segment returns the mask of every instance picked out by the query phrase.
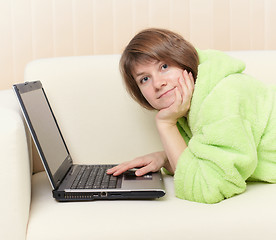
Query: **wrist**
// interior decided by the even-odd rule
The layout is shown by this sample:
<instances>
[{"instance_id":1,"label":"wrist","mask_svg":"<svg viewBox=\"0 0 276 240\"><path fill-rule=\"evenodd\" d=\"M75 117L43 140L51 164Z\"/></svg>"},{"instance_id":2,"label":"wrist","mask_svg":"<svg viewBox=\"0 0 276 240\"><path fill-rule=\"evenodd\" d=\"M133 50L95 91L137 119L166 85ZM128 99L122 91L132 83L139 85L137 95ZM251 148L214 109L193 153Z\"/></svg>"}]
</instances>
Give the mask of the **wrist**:
<instances>
[{"instance_id":1,"label":"wrist","mask_svg":"<svg viewBox=\"0 0 276 240\"><path fill-rule=\"evenodd\" d=\"M171 174L173 175L174 174L174 170L171 165L168 159L167 158L163 167Z\"/></svg>"},{"instance_id":2,"label":"wrist","mask_svg":"<svg viewBox=\"0 0 276 240\"><path fill-rule=\"evenodd\" d=\"M171 126L176 125L178 119L176 118L171 118L173 117L167 118L169 117L164 118L160 113L160 112L156 114L155 119L156 125L158 125L163 126L161 125L167 126Z\"/></svg>"},{"instance_id":3,"label":"wrist","mask_svg":"<svg viewBox=\"0 0 276 240\"><path fill-rule=\"evenodd\" d=\"M171 120L161 120L157 118L156 119L156 126L159 132L162 131L166 131L174 128L175 126L176 128L177 121Z\"/></svg>"}]
</instances>

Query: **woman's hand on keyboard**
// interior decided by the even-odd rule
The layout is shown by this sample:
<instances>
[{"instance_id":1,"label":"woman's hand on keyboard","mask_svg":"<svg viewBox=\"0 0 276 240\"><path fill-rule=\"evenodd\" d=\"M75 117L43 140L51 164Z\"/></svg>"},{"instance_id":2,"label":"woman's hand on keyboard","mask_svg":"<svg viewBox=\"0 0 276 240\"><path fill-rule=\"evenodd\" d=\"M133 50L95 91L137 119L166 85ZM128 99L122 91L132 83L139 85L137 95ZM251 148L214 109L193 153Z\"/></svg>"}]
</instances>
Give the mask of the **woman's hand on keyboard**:
<instances>
[{"instance_id":1,"label":"woman's hand on keyboard","mask_svg":"<svg viewBox=\"0 0 276 240\"><path fill-rule=\"evenodd\" d=\"M170 167L169 162L165 153L165 152L161 151L163 152L157 152L151 153L141 157L136 158L131 161L125 162L107 170L107 174L113 174L114 176L118 176L125 172L126 171L135 168L139 168L139 169L135 171L136 176L141 176L146 174L150 172L156 172L162 168L163 167L164 167L169 171L171 171Z\"/></svg>"}]
</instances>

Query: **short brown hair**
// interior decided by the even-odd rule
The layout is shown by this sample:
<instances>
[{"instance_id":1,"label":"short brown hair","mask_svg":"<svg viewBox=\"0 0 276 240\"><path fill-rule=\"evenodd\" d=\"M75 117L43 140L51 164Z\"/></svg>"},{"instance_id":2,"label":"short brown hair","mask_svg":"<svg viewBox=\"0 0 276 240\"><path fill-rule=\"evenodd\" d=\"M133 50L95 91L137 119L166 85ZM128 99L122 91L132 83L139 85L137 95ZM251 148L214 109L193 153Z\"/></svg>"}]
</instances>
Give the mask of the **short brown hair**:
<instances>
[{"instance_id":1,"label":"short brown hair","mask_svg":"<svg viewBox=\"0 0 276 240\"><path fill-rule=\"evenodd\" d=\"M171 31L163 29L151 28L150 29L146 29L138 33L129 43L124 50L120 60L120 68L125 84L127 90L133 99L139 103L142 106L147 109L153 110L154 109L143 96L133 76L134 68L136 64L144 64L153 60L162 61L168 64L182 69L192 73L195 80L198 72L198 65L199 61L197 52L193 45L187 41L180 35Z\"/></svg>"}]
</instances>

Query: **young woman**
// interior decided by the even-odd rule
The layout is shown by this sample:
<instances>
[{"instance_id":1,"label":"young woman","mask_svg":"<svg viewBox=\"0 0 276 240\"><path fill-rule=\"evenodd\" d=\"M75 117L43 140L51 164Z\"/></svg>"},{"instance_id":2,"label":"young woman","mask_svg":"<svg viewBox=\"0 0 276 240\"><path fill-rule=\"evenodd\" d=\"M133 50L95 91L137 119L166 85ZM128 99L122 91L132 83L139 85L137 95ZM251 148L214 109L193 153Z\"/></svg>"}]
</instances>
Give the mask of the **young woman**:
<instances>
[{"instance_id":1,"label":"young woman","mask_svg":"<svg viewBox=\"0 0 276 240\"><path fill-rule=\"evenodd\" d=\"M252 180L257 181L276 182L276 89L265 85L252 77L242 73L245 68L244 63L221 52L212 50L201 51L196 49L181 36L168 30L160 29L147 29L135 35L123 52L120 63L121 72L127 89L130 94L139 104L148 109L157 109L156 124L164 148L163 152L152 153L121 164L111 169L107 173L117 176L129 169L137 167L136 175L140 176L151 171L157 171L163 167L169 172L174 175L176 196L188 200L207 203L215 203L243 192L246 188L246 181Z\"/></svg>"}]
</instances>

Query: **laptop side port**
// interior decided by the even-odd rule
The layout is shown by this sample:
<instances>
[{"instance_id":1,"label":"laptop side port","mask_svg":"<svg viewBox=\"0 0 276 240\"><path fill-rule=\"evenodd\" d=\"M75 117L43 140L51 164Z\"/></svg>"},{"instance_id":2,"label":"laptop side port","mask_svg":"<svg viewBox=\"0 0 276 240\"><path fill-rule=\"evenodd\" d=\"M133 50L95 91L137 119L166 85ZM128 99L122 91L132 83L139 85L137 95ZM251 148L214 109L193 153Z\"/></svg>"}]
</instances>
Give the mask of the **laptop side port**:
<instances>
[{"instance_id":1,"label":"laptop side port","mask_svg":"<svg viewBox=\"0 0 276 240\"><path fill-rule=\"evenodd\" d=\"M107 197L107 192L101 192L100 196L101 194L101 197Z\"/></svg>"}]
</instances>

